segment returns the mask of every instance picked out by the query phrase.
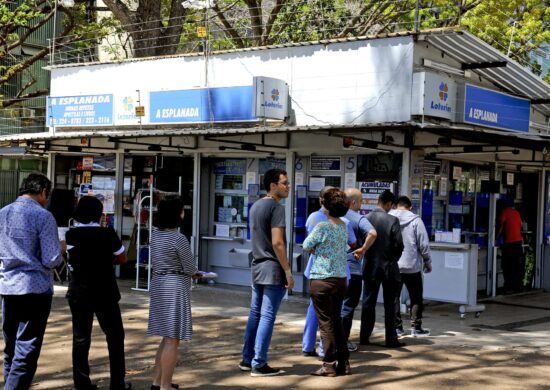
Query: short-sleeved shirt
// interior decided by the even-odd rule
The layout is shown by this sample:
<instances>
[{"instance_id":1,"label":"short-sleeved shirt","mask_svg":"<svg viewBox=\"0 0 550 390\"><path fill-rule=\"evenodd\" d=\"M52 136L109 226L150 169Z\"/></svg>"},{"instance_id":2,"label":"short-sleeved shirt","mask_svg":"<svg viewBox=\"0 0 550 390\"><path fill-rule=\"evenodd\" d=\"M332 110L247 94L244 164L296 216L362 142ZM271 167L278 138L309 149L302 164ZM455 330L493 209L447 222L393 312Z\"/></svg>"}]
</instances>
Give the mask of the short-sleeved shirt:
<instances>
[{"instance_id":1,"label":"short-sleeved shirt","mask_svg":"<svg viewBox=\"0 0 550 390\"><path fill-rule=\"evenodd\" d=\"M315 258L312 264L310 274L310 279L346 278L347 248L347 229L345 223L337 224L329 222L319 222L316 226L311 234L304 240L303 246L306 251L315 250Z\"/></svg>"},{"instance_id":2,"label":"short-sleeved shirt","mask_svg":"<svg viewBox=\"0 0 550 390\"><path fill-rule=\"evenodd\" d=\"M0 278L0 295L53 294L53 276L52 269L62 262L61 249L55 219L52 214L33 199L21 195L16 201L0 210L0 257L1 265L0 270L3 274L3 278Z\"/></svg>"},{"instance_id":3,"label":"short-sleeved shirt","mask_svg":"<svg viewBox=\"0 0 550 390\"><path fill-rule=\"evenodd\" d=\"M365 239L368 234L370 230L375 229L365 216L357 212L349 209L344 218L349 221L349 225L354 233L357 240L357 247L361 247L364 243ZM349 251L347 258L348 264L351 274L356 275L362 275L362 264L363 258L359 261L354 258L353 252Z\"/></svg>"},{"instance_id":4,"label":"short-sleeved shirt","mask_svg":"<svg viewBox=\"0 0 550 390\"><path fill-rule=\"evenodd\" d=\"M515 209L511 207L506 207L500 214L499 220L503 227L504 239L504 243L510 243L522 241L523 238L521 233L521 229L522 221L520 213Z\"/></svg>"},{"instance_id":5,"label":"short-sleeved shirt","mask_svg":"<svg viewBox=\"0 0 550 390\"><path fill-rule=\"evenodd\" d=\"M253 259L252 264L252 280L254 284L267 285L277 285L284 286L286 283L286 275L275 253L272 243L272 239L271 228L281 228L285 229L285 209L281 204L271 197L264 197L254 203L250 211L249 219L250 223L251 239ZM286 238L284 234L285 245L286 247Z\"/></svg>"},{"instance_id":6,"label":"short-sleeved shirt","mask_svg":"<svg viewBox=\"0 0 550 390\"><path fill-rule=\"evenodd\" d=\"M116 255L121 254L124 250L121 240L113 229L96 226L81 226L69 230L66 234L66 241L68 246L73 246L69 250L69 262L71 270L71 277L67 294L67 298L76 300L97 301L107 300L112 301L120 301L120 293L116 282L113 265Z\"/></svg>"},{"instance_id":7,"label":"short-sleeved shirt","mask_svg":"<svg viewBox=\"0 0 550 390\"><path fill-rule=\"evenodd\" d=\"M306 229L308 236L312 233L315 227L319 223L328 221L328 216L322 208L310 214L306 221ZM341 219L346 223L347 233L347 241L349 245L355 244L357 240L354 232L348 220L344 218ZM308 279L310 276L311 267L315 258L314 253L309 256L308 262L304 271L304 276Z\"/></svg>"}]
</instances>

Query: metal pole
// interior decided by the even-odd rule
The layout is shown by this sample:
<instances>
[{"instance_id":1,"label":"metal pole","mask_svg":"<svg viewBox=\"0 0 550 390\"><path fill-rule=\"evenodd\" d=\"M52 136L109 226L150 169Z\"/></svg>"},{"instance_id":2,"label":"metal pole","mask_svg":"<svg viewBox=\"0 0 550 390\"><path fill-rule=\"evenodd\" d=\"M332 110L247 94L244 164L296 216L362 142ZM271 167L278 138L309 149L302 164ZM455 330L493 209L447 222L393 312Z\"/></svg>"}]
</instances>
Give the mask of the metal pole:
<instances>
[{"instance_id":1,"label":"metal pole","mask_svg":"<svg viewBox=\"0 0 550 390\"><path fill-rule=\"evenodd\" d=\"M58 0L54 0L54 5L53 26L52 47L50 53L50 65L53 65L54 61L55 49L56 29L56 25L58 5Z\"/></svg>"},{"instance_id":2,"label":"metal pole","mask_svg":"<svg viewBox=\"0 0 550 390\"><path fill-rule=\"evenodd\" d=\"M415 33L419 33L420 29L420 23L419 6L420 0L416 0L415 10L414 29Z\"/></svg>"}]
</instances>

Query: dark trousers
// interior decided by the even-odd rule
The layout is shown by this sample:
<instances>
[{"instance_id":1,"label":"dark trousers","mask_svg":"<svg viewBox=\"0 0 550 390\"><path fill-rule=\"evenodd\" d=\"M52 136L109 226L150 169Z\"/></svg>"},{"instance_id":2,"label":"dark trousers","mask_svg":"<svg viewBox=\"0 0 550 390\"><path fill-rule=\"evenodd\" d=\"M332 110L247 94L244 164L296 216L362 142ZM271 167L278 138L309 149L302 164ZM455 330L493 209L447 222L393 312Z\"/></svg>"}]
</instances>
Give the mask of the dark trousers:
<instances>
[{"instance_id":1,"label":"dark trousers","mask_svg":"<svg viewBox=\"0 0 550 390\"><path fill-rule=\"evenodd\" d=\"M51 308L52 294L27 294L25 295L4 295L2 308L3 318L3 334L5 346L3 367L4 373L5 390L29 389L36 370L48 318Z\"/></svg>"},{"instance_id":2,"label":"dark trousers","mask_svg":"<svg viewBox=\"0 0 550 390\"><path fill-rule=\"evenodd\" d=\"M408 291L411 303L410 310L411 327L420 327L422 323L423 305L423 281L421 272L415 273L401 273L401 282L398 282L398 288L396 292L395 303L395 328L403 328L403 322L401 317L400 304L400 295L404 284Z\"/></svg>"},{"instance_id":3,"label":"dark trousers","mask_svg":"<svg viewBox=\"0 0 550 390\"><path fill-rule=\"evenodd\" d=\"M73 360L73 380L76 388L87 388L91 385L88 358L90 346L94 313L97 317L100 326L106 337L109 355L110 367L111 389L124 389L125 383L124 332L121 315L118 302L83 302L79 300L69 300L69 305L72 313L73 335L72 362Z\"/></svg>"},{"instance_id":4,"label":"dark trousers","mask_svg":"<svg viewBox=\"0 0 550 390\"><path fill-rule=\"evenodd\" d=\"M397 340L397 337L394 326L395 320L394 321L395 313L394 306L396 290L398 285L398 281L381 274L373 279L364 281L364 293L362 305L362 310L360 330L360 344L368 344L374 327L376 314L375 312L378 293L381 284L383 288L383 293L385 316L385 340L387 344Z\"/></svg>"},{"instance_id":5,"label":"dark trousers","mask_svg":"<svg viewBox=\"0 0 550 390\"><path fill-rule=\"evenodd\" d=\"M310 280L310 289L311 297L317 316L325 355L323 359L324 362L332 362L337 360L339 364L344 364L349 358L349 354L340 315L344 296L346 292L346 278L329 278L327 279L314 279Z\"/></svg>"},{"instance_id":6,"label":"dark trousers","mask_svg":"<svg viewBox=\"0 0 550 390\"><path fill-rule=\"evenodd\" d=\"M349 280L347 290L343 302L342 306L341 315L345 338L346 342L349 338L355 309L359 302L361 294L362 288L362 276L352 274Z\"/></svg>"},{"instance_id":7,"label":"dark trousers","mask_svg":"<svg viewBox=\"0 0 550 390\"><path fill-rule=\"evenodd\" d=\"M525 271L523 249L521 240L517 242L507 243L502 247L502 266L504 281L504 286L505 290L518 290L522 288L523 284L523 279Z\"/></svg>"}]
</instances>

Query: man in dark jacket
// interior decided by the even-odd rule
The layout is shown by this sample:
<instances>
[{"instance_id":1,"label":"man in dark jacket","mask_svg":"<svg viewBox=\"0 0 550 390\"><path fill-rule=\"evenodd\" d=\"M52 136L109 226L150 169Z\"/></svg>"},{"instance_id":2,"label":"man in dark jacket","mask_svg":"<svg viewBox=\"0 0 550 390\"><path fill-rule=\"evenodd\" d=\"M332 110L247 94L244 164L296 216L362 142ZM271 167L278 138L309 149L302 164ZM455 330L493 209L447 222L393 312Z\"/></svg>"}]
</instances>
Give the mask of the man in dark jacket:
<instances>
[{"instance_id":1,"label":"man in dark jacket","mask_svg":"<svg viewBox=\"0 0 550 390\"><path fill-rule=\"evenodd\" d=\"M394 301L396 293L400 280L400 272L398 266L398 261L404 248L399 222L397 218L388 214L395 200L395 195L391 191L387 190L379 195L377 208L367 215L367 219L374 227L377 233L377 239L367 252L363 271L364 293L360 332L360 344L368 344L375 324L375 310L378 293L382 284L383 291L385 315L385 346L391 348L400 347L404 345L398 341L394 325L395 320Z\"/></svg>"}]
</instances>

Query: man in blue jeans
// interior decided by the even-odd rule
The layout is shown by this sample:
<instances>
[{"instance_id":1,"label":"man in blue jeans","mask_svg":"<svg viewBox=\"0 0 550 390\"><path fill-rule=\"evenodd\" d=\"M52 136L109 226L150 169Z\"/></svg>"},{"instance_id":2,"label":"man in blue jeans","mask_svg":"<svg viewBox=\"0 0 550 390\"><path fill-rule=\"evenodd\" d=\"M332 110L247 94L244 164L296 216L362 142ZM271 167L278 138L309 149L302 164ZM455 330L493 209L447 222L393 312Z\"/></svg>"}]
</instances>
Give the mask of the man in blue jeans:
<instances>
[{"instance_id":1,"label":"man in blue jeans","mask_svg":"<svg viewBox=\"0 0 550 390\"><path fill-rule=\"evenodd\" d=\"M51 305L53 292L53 269L60 264L62 247L59 242L56 222L52 214L45 209L51 189L51 181L42 174L30 174L22 183L16 201L0 210L0 254L2 278L0 282L0 293L3 299L2 312L4 341L5 345L3 362L5 390L29 389L36 370Z\"/></svg>"},{"instance_id":2,"label":"man in blue jeans","mask_svg":"<svg viewBox=\"0 0 550 390\"><path fill-rule=\"evenodd\" d=\"M280 200L288 197L290 186L286 171L279 169L271 169L264 174L264 185L268 192L266 196L255 203L251 208L249 217L253 258L252 265L252 295L250 312L245 332L242 359L238 367L243 371L251 371L251 376L257 377L274 376L285 372L269 366L267 356L277 312L287 289L294 288L294 282L286 253L285 216L285 208L280 204Z\"/></svg>"}]
</instances>

